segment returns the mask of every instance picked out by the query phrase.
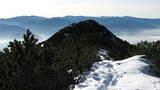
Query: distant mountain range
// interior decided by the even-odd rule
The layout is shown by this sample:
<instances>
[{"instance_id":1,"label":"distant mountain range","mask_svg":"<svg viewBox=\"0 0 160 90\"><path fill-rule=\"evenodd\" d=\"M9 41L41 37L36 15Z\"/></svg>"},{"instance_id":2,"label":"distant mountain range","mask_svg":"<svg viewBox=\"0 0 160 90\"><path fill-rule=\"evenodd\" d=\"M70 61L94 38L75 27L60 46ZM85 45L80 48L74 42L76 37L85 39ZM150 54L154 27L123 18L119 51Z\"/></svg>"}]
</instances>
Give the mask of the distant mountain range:
<instances>
[{"instance_id":1,"label":"distant mountain range","mask_svg":"<svg viewBox=\"0 0 160 90\"><path fill-rule=\"evenodd\" d=\"M2 37L4 36L9 38L15 35L22 35L19 33L23 33L28 29L29 29L35 34L39 37L47 39L49 37L60 29L71 24L72 23L77 23L77 22L86 20L91 19L96 21L102 25L103 25L113 32L114 34L119 36L122 35L133 35L138 32L144 30L149 30L156 29L160 28L160 19L139 18L135 17L123 16L125 17L108 17L104 16L100 17L79 16L73 16L57 17L49 18L34 16L18 16L20 17L16 17L4 19L0 19L0 37ZM15 36L18 37L20 36ZM46 37L43 37L44 36Z\"/></svg>"}]
</instances>

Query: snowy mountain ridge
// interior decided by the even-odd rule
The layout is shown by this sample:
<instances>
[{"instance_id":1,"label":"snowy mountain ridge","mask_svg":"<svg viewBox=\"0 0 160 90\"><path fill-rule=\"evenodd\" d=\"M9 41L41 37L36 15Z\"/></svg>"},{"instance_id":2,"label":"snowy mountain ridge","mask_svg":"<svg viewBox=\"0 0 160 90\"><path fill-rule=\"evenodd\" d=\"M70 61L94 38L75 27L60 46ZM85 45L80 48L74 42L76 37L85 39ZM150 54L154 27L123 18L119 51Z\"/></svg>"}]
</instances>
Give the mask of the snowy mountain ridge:
<instances>
[{"instance_id":1,"label":"snowy mountain ridge","mask_svg":"<svg viewBox=\"0 0 160 90\"><path fill-rule=\"evenodd\" d=\"M72 90L160 90L160 78L154 77L152 73L150 73L150 69L151 71L149 64L152 63L148 60L143 58L145 56L143 55L137 55L130 58L118 61L104 60L94 63L91 68L91 70L92 71L83 73L83 74L78 85L75 85L75 88ZM106 54L106 51L101 50L101 54ZM103 55L101 55L101 59L104 59Z\"/></svg>"}]
</instances>

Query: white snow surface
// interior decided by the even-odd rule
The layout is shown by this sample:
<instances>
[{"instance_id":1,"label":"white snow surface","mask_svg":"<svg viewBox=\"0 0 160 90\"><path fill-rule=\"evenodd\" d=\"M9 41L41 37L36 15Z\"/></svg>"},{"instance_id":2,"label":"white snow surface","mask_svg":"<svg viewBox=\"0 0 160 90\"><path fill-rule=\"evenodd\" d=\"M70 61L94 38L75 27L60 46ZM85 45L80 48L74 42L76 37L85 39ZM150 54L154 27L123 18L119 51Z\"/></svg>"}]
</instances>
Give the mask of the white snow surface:
<instances>
[{"instance_id":1,"label":"white snow surface","mask_svg":"<svg viewBox=\"0 0 160 90\"><path fill-rule=\"evenodd\" d=\"M87 72L84 72L80 80L80 83L76 85L75 84L75 88L72 90L160 90L160 78L154 76L150 73L150 65L149 67L150 61L141 57L145 56L143 55L137 55L130 58L118 61L104 60L94 63L92 67L91 66L91 71Z\"/></svg>"}]
</instances>

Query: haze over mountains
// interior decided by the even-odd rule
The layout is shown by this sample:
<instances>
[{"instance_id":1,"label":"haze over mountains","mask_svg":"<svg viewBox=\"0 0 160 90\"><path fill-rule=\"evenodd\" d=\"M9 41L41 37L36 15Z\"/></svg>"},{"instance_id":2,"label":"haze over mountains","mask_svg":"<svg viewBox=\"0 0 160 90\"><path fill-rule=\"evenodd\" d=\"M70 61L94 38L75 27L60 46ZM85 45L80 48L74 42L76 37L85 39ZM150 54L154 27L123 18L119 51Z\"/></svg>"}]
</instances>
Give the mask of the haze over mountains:
<instances>
[{"instance_id":1,"label":"haze over mountains","mask_svg":"<svg viewBox=\"0 0 160 90\"><path fill-rule=\"evenodd\" d=\"M160 79L150 75L155 75L160 76L160 65L159 61L160 45L160 41L154 42L141 42L136 45L132 45L125 41L121 39L104 26L100 24L94 20L90 20L81 21L77 23L73 23L68 26L61 29L46 40L38 43L36 38L32 34L28 29L27 32L23 37L25 39L21 41L15 40L9 43L8 48L3 49L0 53L0 74L1 84L0 88L10 90L28 89L39 90L43 89L64 90L81 90L85 89L100 90L121 89L132 90L130 89L139 90L154 90L152 89L158 90L160 86ZM35 29L34 34L37 35L43 35L37 32ZM18 36L22 33L17 33L12 36ZM138 30L135 32L139 33L142 32ZM135 36L132 32L130 35ZM148 60L143 58L150 58ZM130 57L134 55L138 56ZM125 58L129 59L121 60Z\"/></svg>"},{"instance_id":2,"label":"haze over mountains","mask_svg":"<svg viewBox=\"0 0 160 90\"><path fill-rule=\"evenodd\" d=\"M14 38L19 39L20 39L27 29L29 29L34 33L36 37L40 39L40 41L46 40L49 37L62 28L71 24L72 23L74 23L85 20L90 19L94 20L103 25L113 32L116 35L123 39L125 39L131 43L135 43L139 41L147 39L148 41L156 40L159 38L160 34L159 35L160 29L160 19L156 19L140 18L126 16L122 17L108 17L104 16L100 17L79 16L72 16L58 17L48 18L36 16L21 16L17 17L3 19L0 19L0 44L5 41L9 39L13 40ZM134 37L136 36L137 38Z\"/></svg>"}]
</instances>

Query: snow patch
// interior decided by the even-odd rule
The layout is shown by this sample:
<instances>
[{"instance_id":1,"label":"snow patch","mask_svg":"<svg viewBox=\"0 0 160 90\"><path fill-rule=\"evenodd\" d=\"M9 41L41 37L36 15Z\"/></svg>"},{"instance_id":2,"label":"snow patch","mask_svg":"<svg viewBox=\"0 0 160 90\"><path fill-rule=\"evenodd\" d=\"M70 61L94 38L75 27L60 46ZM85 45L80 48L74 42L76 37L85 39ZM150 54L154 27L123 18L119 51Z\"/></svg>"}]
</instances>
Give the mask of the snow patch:
<instances>
[{"instance_id":1,"label":"snow patch","mask_svg":"<svg viewBox=\"0 0 160 90\"><path fill-rule=\"evenodd\" d=\"M109 52L103 49L100 49L98 53L98 57L99 55L102 60L107 59L109 59L108 53Z\"/></svg>"},{"instance_id":2,"label":"snow patch","mask_svg":"<svg viewBox=\"0 0 160 90\"><path fill-rule=\"evenodd\" d=\"M160 90L160 78L155 77L150 73L149 72L150 69L149 64L152 63L148 60L143 58L145 56L143 55L137 55L130 58L119 61L104 60L99 62L94 63L92 67L91 66L91 71L90 71L86 74L82 74L82 76L79 84L75 85L75 88L72 90ZM104 51L102 49L99 54L101 56L105 55ZM102 59L104 59L103 57Z\"/></svg>"},{"instance_id":3,"label":"snow patch","mask_svg":"<svg viewBox=\"0 0 160 90\"><path fill-rule=\"evenodd\" d=\"M68 39L68 38L70 35L71 34L65 33L64 34L65 38Z\"/></svg>"}]
</instances>

